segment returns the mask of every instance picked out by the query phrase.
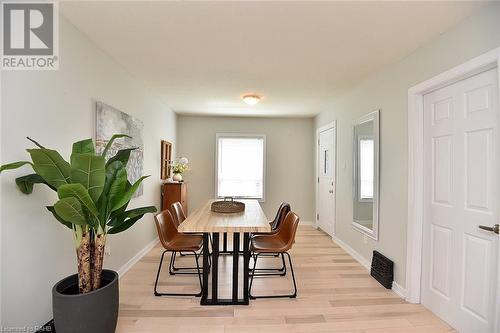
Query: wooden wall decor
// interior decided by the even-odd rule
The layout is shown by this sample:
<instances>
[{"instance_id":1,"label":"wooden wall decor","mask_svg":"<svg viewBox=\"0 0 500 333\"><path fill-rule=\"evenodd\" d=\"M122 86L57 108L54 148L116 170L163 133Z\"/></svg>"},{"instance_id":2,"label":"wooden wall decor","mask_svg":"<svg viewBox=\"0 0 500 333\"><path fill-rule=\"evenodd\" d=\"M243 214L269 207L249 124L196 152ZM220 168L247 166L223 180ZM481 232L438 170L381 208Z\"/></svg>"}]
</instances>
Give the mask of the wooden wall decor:
<instances>
[{"instance_id":1,"label":"wooden wall decor","mask_svg":"<svg viewBox=\"0 0 500 333\"><path fill-rule=\"evenodd\" d=\"M169 141L162 140L161 143L161 161L160 178L163 180L170 178L171 174L170 164L172 156L172 143L168 142Z\"/></svg>"}]
</instances>

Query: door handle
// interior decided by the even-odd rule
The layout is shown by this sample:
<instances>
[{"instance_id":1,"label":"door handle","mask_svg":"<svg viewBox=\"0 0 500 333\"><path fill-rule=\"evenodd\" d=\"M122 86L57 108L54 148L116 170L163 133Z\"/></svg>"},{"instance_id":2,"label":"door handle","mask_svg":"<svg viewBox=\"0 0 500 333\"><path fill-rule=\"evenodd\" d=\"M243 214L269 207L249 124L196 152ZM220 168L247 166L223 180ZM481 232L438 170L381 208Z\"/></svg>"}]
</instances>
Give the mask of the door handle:
<instances>
[{"instance_id":1,"label":"door handle","mask_svg":"<svg viewBox=\"0 0 500 333\"><path fill-rule=\"evenodd\" d=\"M500 228L499 224L496 224L492 227L480 225L478 227L483 230L494 232L494 233L499 234L499 230Z\"/></svg>"}]
</instances>

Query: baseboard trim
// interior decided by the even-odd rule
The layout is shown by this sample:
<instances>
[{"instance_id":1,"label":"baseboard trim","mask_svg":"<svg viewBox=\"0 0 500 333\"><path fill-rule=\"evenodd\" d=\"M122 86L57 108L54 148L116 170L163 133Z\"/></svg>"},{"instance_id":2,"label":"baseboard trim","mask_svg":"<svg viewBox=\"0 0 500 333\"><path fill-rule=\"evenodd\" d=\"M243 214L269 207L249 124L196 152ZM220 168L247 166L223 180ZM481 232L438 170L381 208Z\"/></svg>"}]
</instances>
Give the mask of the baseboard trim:
<instances>
[{"instance_id":1,"label":"baseboard trim","mask_svg":"<svg viewBox=\"0 0 500 333\"><path fill-rule=\"evenodd\" d=\"M406 295L407 295L406 289L402 287L394 281L393 280L392 286L392 290L399 296L403 299L406 299Z\"/></svg>"},{"instance_id":2,"label":"baseboard trim","mask_svg":"<svg viewBox=\"0 0 500 333\"><path fill-rule=\"evenodd\" d=\"M116 271L118 273L120 278L129 270L144 256L151 250L156 246L159 241L157 237L149 243L133 257Z\"/></svg>"},{"instance_id":3,"label":"baseboard trim","mask_svg":"<svg viewBox=\"0 0 500 333\"><path fill-rule=\"evenodd\" d=\"M365 258L351 247L337 237L333 235L332 240L337 244L357 261L370 273L371 265L370 261ZM392 285L392 289L397 295L403 299L406 299L406 290L394 281L393 281Z\"/></svg>"},{"instance_id":4,"label":"baseboard trim","mask_svg":"<svg viewBox=\"0 0 500 333\"><path fill-rule=\"evenodd\" d=\"M300 225L315 226L315 223L312 221L300 221Z\"/></svg>"},{"instance_id":5,"label":"baseboard trim","mask_svg":"<svg viewBox=\"0 0 500 333\"><path fill-rule=\"evenodd\" d=\"M337 237L333 235L332 240L336 243L363 266L363 267L369 271L370 271L371 265L369 260L365 258L356 251L346 243L341 240Z\"/></svg>"}]
</instances>

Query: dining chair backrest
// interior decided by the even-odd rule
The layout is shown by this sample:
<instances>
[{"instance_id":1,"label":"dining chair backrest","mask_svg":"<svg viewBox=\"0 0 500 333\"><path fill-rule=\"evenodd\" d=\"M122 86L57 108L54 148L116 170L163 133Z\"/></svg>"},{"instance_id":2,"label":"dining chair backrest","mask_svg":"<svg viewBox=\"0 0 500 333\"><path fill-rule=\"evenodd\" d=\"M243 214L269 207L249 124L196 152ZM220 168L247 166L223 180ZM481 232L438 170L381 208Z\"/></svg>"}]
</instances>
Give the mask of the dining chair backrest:
<instances>
[{"instance_id":1,"label":"dining chair backrest","mask_svg":"<svg viewBox=\"0 0 500 333\"><path fill-rule=\"evenodd\" d=\"M280 225L278 230L276 236L280 238L282 242L286 244L285 251L288 251L292 246L295 241L296 232L297 230L298 224L300 220L299 216L293 212L289 211L283 221Z\"/></svg>"},{"instance_id":2,"label":"dining chair backrest","mask_svg":"<svg viewBox=\"0 0 500 333\"><path fill-rule=\"evenodd\" d=\"M155 224L157 228L158 235L161 243L165 249L169 249L169 243L173 241L173 240L178 234L177 227L171 214L168 209L161 212L155 216Z\"/></svg>"},{"instance_id":3,"label":"dining chair backrest","mask_svg":"<svg viewBox=\"0 0 500 333\"><path fill-rule=\"evenodd\" d=\"M273 231L278 229L280 225L291 210L290 204L286 203L287 202L282 202L280 205L275 218L272 223L271 228Z\"/></svg>"},{"instance_id":4,"label":"dining chair backrest","mask_svg":"<svg viewBox=\"0 0 500 333\"><path fill-rule=\"evenodd\" d=\"M182 206L180 202L176 202L172 204L171 207L172 212L174 221L178 227L186 218L186 216Z\"/></svg>"}]
</instances>

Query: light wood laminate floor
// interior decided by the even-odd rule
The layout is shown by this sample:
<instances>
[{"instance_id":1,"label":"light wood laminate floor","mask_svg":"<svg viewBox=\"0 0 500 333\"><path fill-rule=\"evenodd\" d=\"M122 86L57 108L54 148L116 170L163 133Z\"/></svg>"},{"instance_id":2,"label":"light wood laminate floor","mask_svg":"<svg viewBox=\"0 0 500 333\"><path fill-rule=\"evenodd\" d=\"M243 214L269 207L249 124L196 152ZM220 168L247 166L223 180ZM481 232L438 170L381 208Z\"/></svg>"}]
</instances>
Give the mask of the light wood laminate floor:
<instances>
[{"instance_id":1,"label":"light wood laminate floor","mask_svg":"<svg viewBox=\"0 0 500 333\"><path fill-rule=\"evenodd\" d=\"M162 248L158 245L137 263L120 281L120 314L117 333L147 332L224 332L251 333L313 332L388 333L405 332L414 333L455 332L451 327L420 305L406 303L393 292L384 288L373 279L363 267L331 240L329 236L309 226L300 226L297 234L296 243L291 252L299 290L297 299L265 299L251 300L250 306L199 306L199 298L183 297L154 297L153 284ZM167 288L171 291L192 291L198 288L197 278L193 276L169 276L168 271L168 258L166 255L159 288ZM291 279L288 274L286 278L278 277L255 278L252 292L256 295L263 293L285 293L291 290ZM229 296L231 288L231 256L221 256L219 264L220 296ZM266 258L259 267L281 265L280 259ZM192 257L183 257L176 264L191 266L194 262Z\"/></svg>"}]
</instances>

